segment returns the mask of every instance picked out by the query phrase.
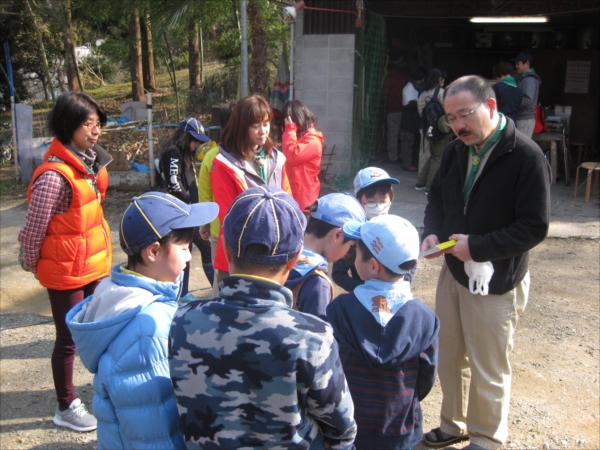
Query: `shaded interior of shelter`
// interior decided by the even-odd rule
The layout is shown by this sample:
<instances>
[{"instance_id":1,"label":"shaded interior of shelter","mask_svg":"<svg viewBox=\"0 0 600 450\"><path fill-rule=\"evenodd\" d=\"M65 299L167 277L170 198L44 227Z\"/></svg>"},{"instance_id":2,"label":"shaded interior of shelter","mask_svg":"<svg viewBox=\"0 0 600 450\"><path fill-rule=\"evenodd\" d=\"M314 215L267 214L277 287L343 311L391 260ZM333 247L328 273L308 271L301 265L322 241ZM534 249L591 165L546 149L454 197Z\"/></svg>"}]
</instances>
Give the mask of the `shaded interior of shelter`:
<instances>
[{"instance_id":1,"label":"shaded interior of shelter","mask_svg":"<svg viewBox=\"0 0 600 450\"><path fill-rule=\"evenodd\" d=\"M598 127L600 115L600 55L599 38L600 6L597 1L532 0L525 2L502 0L457 0L451 1L429 0L366 0L364 4L365 9L385 17L389 48L396 48L408 65L422 63L424 53L430 52L430 67L438 67L447 71L447 84L461 75L475 73L492 80L492 68L499 61L514 58L519 51L526 50L531 52L533 58L532 65L542 80L539 100L543 106L563 105L572 107L570 131L570 140L583 142L590 146L599 147ZM587 93L565 93L567 66L569 61L589 61L591 65ZM546 15L549 19L548 23L534 24L472 24L469 19L476 16L518 16L523 15ZM327 4L314 0L311 4Z\"/></svg>"}]
</instances>

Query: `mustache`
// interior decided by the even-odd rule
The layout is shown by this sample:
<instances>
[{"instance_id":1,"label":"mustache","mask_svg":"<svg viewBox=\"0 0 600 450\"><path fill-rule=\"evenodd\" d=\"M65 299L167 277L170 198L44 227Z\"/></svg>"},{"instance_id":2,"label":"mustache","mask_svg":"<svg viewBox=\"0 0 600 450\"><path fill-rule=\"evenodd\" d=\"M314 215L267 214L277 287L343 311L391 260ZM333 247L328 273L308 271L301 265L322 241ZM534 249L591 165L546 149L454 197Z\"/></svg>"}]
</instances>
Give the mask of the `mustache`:
<instances>
[{"instance_id":1,"label":"mustache","mask_svg":"<svg viewBox=\"0 0 600 450\"><path fill-rule=\"evenodd\" d=\"M462 129L458 131L458 136L462 136L468 134L472 133L471 132L470 130L466 129Z\"/></svg>"}]
</instances>

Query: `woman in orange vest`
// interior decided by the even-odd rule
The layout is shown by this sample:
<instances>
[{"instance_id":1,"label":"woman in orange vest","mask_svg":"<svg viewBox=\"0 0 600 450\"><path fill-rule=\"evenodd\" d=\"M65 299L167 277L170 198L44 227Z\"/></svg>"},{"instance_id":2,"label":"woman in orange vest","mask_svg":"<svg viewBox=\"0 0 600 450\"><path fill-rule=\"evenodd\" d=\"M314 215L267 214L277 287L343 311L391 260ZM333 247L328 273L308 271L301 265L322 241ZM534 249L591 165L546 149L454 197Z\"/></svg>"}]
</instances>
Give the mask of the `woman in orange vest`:
<instances>
[{"instance_id":1,"label":"woman in orange vest","mask_svg":"<svg viewBox=\"0 0 600 450\"><path fill-rule=\"evenodd\" d=\"M18 236L21 247L20 259L22 267L33 274L48 291L56 332L56 340L51 359L54 382L58 402L53 420L56 425L82 432L96 430L96 418L89 413L75 392L73 382L73 369L75 346L65 320L67 311L92 293L101 279L109 275L112 259L112 251L109 226L105 220L101 204L108 186L108 176L106 166L113 158L96 143L108 118L103 108L89 96L80 92L66 92L59 97L48 118L49 129L55 136L44 158L44 163L34 172L28 191L28 209L24 225Z\"/></svg>"}]
</instances>

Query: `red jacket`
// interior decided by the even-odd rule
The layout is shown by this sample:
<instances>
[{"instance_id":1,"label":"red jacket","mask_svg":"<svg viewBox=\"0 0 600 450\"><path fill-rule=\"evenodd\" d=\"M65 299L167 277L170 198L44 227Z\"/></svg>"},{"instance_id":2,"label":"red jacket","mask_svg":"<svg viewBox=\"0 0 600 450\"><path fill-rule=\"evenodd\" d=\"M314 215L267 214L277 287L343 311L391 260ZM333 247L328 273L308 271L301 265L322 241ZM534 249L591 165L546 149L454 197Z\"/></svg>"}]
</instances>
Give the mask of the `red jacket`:
<instances>
[{"instance_id":1,"label":"red jacket","mask_svg":"<svg viewBox=\"0 0 600 450\"><path fill-rule=\"evenodd\" d=\"M266 184L248 161L239 159L234 155L222 149L214 159L210 177L213 190L214 200L219 206L219 219L222 226L229 208L237 196L248 188L264 185L276 186L291 194L290 184L284 168L285 158L282 153L274 148L270 157L268 157L270 168ZM228 272L229 268L222 245L223 235L221 227L214 264L215 269Z\"/></svg>"},{"instance_id":2,"label":"red jacket","mask_svg":"<svg viewBox=\"0 0 600 450\"><path fill-rule=\"evenodd\" d=\"M285 125L285 130L282 136L282 151L286 158L286 170L288 174L293 197L303 211L307 211L307 207L311 205L318 199L320 190L320 182L318 178L322 158L324 138L322 133L314 129L313 127L308 130L298 139L297 126L294 122Z\"/></svg>"}]
</instances>

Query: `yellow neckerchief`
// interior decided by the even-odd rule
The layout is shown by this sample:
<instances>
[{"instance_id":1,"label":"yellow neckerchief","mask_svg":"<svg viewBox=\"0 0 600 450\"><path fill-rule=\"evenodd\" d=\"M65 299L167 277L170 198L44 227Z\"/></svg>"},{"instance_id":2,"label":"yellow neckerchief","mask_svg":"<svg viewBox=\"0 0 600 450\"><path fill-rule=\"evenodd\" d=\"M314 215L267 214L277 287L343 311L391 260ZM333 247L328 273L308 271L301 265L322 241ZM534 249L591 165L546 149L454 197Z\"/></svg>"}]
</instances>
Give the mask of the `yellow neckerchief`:
<instances>
[{"instance_id":1,"label":"yellow neckerchief","mask_svg":"<svg viewBox=\"0 0 600 450\"><path fill-rule=\"evenodd\" d=\"M128 269L126 264L125 266L125 264L120 267L121 273L134 276L148 278L148 277L144 275L134 271Z\"/></svg>"},{"instance_id":2,"label":"yellow neckerchief","mask_svg":"<svg viewBox=\"0 0 600 450\"><path fill-rule=\"evenodd\" d=\"M274 280L254 275L245 274L241 274L237 273L239 274L230 274L230 276L234 276L247 278L254 279L259 281L263 281L272 283L277 284L281 287L281 284Z\"/></svg>"}]
</instances>

